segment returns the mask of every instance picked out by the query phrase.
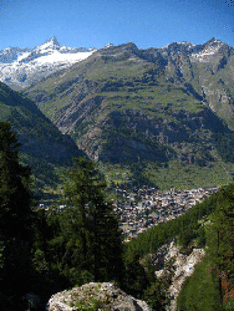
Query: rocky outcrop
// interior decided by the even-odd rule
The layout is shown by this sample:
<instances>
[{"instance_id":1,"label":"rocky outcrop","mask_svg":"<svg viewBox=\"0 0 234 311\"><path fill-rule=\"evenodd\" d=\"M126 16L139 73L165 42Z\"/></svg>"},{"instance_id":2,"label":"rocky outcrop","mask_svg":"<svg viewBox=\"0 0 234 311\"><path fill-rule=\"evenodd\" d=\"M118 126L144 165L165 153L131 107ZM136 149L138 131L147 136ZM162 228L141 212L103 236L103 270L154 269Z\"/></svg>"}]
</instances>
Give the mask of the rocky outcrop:
<instances>
[{"instance_id":1,"label":"rocky outcrop","mask_svg":"<svg viewBox=\"0 0 234 311\"><path fill-rule=\"evenodd\" d=\"M133 297L128 295L124 292L111 283L93 283L86 284L80 287L75 287L72 289L57 293L51 297L48 303L47 307L47 311L64 311L87 310L95 310L124 311L151 311L148 305L144 301L138 300Z\"/></svg>"},{"instance_id":2,"label":"rocky outcrop","mask_svg":"<svg viewBox=\"0 0 234 311\"><path fill-rule=\"evenodd\" d=\"M171 302L167 307L168 311L176 311L176 300L179 294L186 277L188 277L192 275L195 269L195 267L201 260L205 253L203 249L194 248L190 254L186 255L180 252L178 246L173 242L167 247L164 245L160 250L159 254L162 262L162 254L163 256L164 265L168 262L174 257L174 275L172 278L172 282L169 288L169 298ZM157 278L163 275L164 269L156 271Z\"/></svg>"}]
</instances>

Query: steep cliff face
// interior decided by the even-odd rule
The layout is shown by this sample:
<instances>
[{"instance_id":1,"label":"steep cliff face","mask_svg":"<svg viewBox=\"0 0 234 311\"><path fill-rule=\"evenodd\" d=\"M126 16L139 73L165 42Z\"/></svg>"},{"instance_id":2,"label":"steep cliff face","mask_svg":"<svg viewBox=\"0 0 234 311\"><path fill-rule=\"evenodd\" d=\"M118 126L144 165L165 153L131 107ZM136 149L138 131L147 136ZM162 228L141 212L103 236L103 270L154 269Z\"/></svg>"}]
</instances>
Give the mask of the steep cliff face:
<instances>
[{"instance_id":1,"label":"steep cliff face","mask_svg":"<svg viewBox=\"0 0 234 311\"><path fill-rule=\"evenodd\" d=\"M234 90L232 82L234 78L234 52L233 48L214 38L204 44L195 46L187 42L173 43L166 47L159 49L153 48L145 50L140 50L132 43L100 49L92 54L89 58L71 67L67 70L54 75L26 90L26 94L36 101L38 106L53 122L62 132L71 135L78 146L92 158L107 163L130 163L138 161L150 163L168 163L175 160L182 165L192 164L202 167L208 167L223 164L224 154L219 150L230 149L230 136L234 127L233 118L233 111ZM223 146L219 138L223 135L228 145Z\"/></svg>"}]
</instances>

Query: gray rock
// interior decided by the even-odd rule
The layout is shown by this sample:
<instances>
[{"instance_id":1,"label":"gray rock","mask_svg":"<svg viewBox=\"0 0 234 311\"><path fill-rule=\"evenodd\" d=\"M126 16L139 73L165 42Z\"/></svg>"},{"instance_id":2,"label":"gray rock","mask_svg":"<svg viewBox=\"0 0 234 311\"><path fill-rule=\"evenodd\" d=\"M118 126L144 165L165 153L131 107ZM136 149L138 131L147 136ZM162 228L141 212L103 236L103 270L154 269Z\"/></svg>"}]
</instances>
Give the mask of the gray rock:
<instances>
[{"instance_id":1,"label":"gray rock","mask_svg":"<svg viewBox=\"0 0 234 311\"><path fill-rule=\"evenodd\" d=\"M75 287L72 289L57 293L50 298L47 305L47 311L67 311L84 310L88 308L92 308L100 311L105 309L111 311L151 311L150 307L148 306L146 302L137 299L127 294L113 284L111 283L96 283L92 282L79 287Z\"/></svg>"}]
</instances>

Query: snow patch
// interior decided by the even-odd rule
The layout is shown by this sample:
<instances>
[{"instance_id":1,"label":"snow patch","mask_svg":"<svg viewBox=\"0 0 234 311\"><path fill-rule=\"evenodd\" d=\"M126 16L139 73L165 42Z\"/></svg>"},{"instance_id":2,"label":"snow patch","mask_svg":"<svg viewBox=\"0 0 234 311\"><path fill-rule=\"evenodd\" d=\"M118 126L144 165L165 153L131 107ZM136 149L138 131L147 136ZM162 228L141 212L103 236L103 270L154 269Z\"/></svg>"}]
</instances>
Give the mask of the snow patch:
<instances>
[{"instance_id":1,"label":"snow patch","mask_svg":"<svg viewBox=\"0 0 234 311\"><path fill-rule=\"evenodd\" d=\"M51 64L58 63L56 62L73 63L83 60L89 57L93 52L88 52L70 53L63 53L63 54L58 51L54 51L52 54L44 56L40 56L42 57L36 59L35 62L36 63L41 65L50 63Z\"/></svg>"},{"instance_id":2,"label":"snow patch","mask_svg":"<svg viewBox=\"0 0 234 311\"><path fill-rule=\"evenodd\" d=\"M216 40L212 42L214 43L213 44L207 47L198 53L195 53L191 54L191 57L201 62L207 61L208 60L210 56L212 56L217 53L221 46L223 45L221 41Z\"/></svg>"},{"instance_id":3,"label":"snow patch","mask_svg":"<svg viewBox=\"0 0 234 311\"><path fill-rule=\"evenodd\" d=\"M115 46L111 43L109 43L107 44L102 48L107 48Z\"/></svg>"},{"instance_id":4,"label":"snow patch","mask_svg":"<svg viewBox=\"0 0 234 311\"><path fill-rule=\"evenodd\" d=\"M26 58L30 55L30 52L26 52L18 56L17 61L18 62L19 62Z\"/></svg>"}]
</instances>

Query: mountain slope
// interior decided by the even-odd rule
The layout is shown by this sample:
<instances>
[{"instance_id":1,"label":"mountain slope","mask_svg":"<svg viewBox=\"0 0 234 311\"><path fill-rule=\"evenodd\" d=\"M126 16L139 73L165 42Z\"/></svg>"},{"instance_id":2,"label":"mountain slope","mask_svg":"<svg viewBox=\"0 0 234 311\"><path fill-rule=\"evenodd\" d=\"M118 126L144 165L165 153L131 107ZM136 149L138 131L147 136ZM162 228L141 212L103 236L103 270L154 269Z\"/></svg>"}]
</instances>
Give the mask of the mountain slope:
<instances>
[{"instance_id":1,"label":"mountain slope","mask_svg":"<svg viewBox=\"0 0 234 311\"><path fill-rule=\"evenodd\" d=\"M234 76L234 49L219 40L213 38L203 45L195 46L188 42L174 43L161 49L152 48L145 50L140 50L132 43L125 44L117 47L112 46L96 51L87 59L29 88L26 92L62 132L70 134L80 148L86 152L92 158L100 161L106 165L111 164L120 164L125 169L130 169L132 177L138 175L144 177L141 182L160 181L162 187L175 186L185 186L214 185L218 183L225 183L230 177L228 170L232 170L233 157L228 157L227 150L233 150L233 111L234 89L232 83ZM200 171L207 175L199 180L192 176ZM175 175L179 180L182 175L179 184L175 182Z\"/></svg>"},{"instance_id":2,"label":"mountain slope","mask_svg":"<svg viewBox=\"0 0 234 311\"><path fill-rule=\"evenodd\" d=\"M83 154L77 147L69 136L60 134L62 133L52 124L50 120L43 115L33 102L17 93L4 84L0 82L0 121L8 121L12 124L13 130L17 131L20 143L22 143L21 154L22 161L28 164L32 167L37 182L42 186L52 184L59 179L55 170L56 167L65 166L71 164L73 156L79 156Z\"/></svg>"}]
</instances>

